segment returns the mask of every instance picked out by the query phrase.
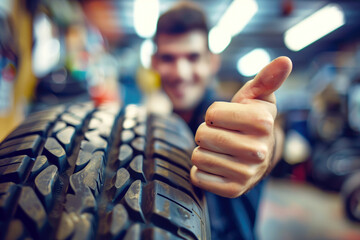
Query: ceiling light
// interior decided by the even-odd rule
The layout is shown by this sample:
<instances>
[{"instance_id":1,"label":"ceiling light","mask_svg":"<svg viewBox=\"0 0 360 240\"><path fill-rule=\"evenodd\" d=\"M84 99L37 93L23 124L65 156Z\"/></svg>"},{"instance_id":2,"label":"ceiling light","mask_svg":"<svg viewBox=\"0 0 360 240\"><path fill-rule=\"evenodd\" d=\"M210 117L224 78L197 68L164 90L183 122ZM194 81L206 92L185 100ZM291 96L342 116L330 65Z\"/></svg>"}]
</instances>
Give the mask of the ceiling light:
<instances>
[{"instance_id":1,"label":"ceiling light","mask_svg":"<svg viewBox=\"0 0 360 240\"><path fill-rule=\"evenodd\" d=\"M145 40L144 40L140 47L140 59L141 63L144 68L150 68L151 62L151 57L153 54L155 50L155 45L151 39L147 39Z\"/></svg>"},{"instance_id":2,"label":"ceiling light","mask_svg":"<svg viewBox=\"0 0 360 240\"><path fill-rule=\"evenodd\" d=\"M209 47L210 51L216 54L218 54L225 50L228 45L230 44L231 40L231 36L226 31L222 31L222 28L216 27L215 27L211 29L209 33Z\"/></svg>"},{"instance_id":3,"label":"ceiling light","mask_svg":"<svg viewBox=\"0 0 360 240\"><path fill-rule=\"evenodd\" d=\"M220 19L217 25L212 28L209 33L209 46L211 51L215 53L221 53L230 44L232 37L240 33L242 30L256 13L258 9L258 6L255 0L234 0L227 9Z\"/></svg>"},{"instance_id":4,"label":"ceiling light","mask_svg":"<svg viewBox=\"0 0 360 240\"><path fill-rule=\"evenodd\" d=\"M345 18L344 13L340 6L336 4L328 4L328 5L319 10L307 18L297 24L285 32L284 39L285 44L289 49L294 51L298 51L302 49L316 41L340 27L345 24Z\"/></svg>"},{"instance_id":5,"label":"ceiling light","mask_svg":"<svg viewBox=\"0 0 360 240\"><path fill-rule=\"evenodd\" d=\"M137 34L141 37L145 38L149 38L153 36L155 32L156 28L156 24L159 16L159 1L157 0L135 0L134 5L134 27Z\"/></svg>"},{"instance_id":6,"label":"ceiling light","mask_svg":"<svg viewBox=\"0 0 360 240\"><path fill-rule=\"evenodd\" d=\"M238 72L242 75L248 77L250 77L256 74L264 67L268 64L270 63L270 56L268 52L265 49L257 48L248 53L238 60L237 67Z\"/></svg>"},{"instance_id":7,"label":"ceiling light","mask_svg":"<svg viewBox=\"0 0 360 240\"><path fill-rule=\"evenodd\" d=\"M234 0L227 9L223 15L220 19L218 25L219 26L225 29L229 32L231 36L233 36L241 32L241 31L251 19L254 16L258 9L258 6L255 0Z\"/></svg>"}]
</instances>

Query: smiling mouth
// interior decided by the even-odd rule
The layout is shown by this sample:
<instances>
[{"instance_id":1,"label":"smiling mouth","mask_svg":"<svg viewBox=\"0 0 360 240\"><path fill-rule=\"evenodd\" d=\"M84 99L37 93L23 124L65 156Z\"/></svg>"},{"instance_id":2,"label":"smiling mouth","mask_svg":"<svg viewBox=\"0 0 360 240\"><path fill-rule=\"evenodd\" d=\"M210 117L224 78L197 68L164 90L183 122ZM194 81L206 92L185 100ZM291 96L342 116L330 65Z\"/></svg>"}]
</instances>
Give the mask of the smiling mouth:
<instances>
[{"instance_id":1,"label":"smiling mouth","mask_svg":"<svg viewBox=\"0 0 360 240\"><path fill-rule=\"evenodd\" d=\"M185 89L183 88L179 89L179 88L174 89L174 87L171 91L175 97L179 98L183 98L185 95Z\"/></svg>"},{"instance_id":2,"label":"smiling mouth","mask_svg":"<svg viewBox=\"0 0 360 240\"><path fill-rule=\"evenodd\" d=\"M185 93L186 93L187 89L189 86L189 84L179 83L175 84L172 84L167 86L168 89L172 94L173 95L178 98L180 98L184 97Z\"/></svg>"}]
</instances>

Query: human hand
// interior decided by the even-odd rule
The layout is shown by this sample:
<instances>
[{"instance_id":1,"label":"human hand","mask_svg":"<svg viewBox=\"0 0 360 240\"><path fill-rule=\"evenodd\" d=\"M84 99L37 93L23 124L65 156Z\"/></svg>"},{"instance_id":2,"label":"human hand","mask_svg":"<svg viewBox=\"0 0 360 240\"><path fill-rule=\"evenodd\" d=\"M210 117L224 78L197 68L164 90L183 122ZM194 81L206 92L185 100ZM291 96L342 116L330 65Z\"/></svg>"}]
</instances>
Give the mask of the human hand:
<instances>
[{"instance_id":1,"label":"human hand","mask_svg":"<svg viewBox=\"0 0 360 240\"><path fill-rule=\"evenodd\" d=\"M194 165L191 170L191 180L193 184L203 189L225 197L234 198L239 196L248 191L263 178L271 167L275 144L275 119L277 114L276 101L274 91L278 89L289 75L292 69L292 64L290 59L286 57L279 57L273 61L260 71L254 79L246 83L233 97L231 102L214 102L207 110L204 123L199 126L194 139L199 146L193 150L192 161Z\"/></svg>"}]
</instances>

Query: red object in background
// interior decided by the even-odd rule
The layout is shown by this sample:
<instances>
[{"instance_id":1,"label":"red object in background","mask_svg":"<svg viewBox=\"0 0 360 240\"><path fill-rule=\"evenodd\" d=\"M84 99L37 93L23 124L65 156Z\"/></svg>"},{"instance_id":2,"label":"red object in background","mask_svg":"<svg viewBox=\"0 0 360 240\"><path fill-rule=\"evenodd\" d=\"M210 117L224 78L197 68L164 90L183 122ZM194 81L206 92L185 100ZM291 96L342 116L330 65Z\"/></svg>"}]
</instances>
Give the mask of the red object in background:
<instances>
[{"instance_id":1,"label":"red object in background","mask_svg":"<svg viewBox=\"0 0 360 240\"><path fill-rule=\"evenodd\" d=\"M117 91L114 91L114 89L101 85L97 85L90 88L90 94L95 106L98 106L102 104L112 102L116 102L120 101L119 96L117 93Z\"/></svg>"},{"instance_id":2,"label":"red object in background","mask_svg":"<svg viewBox=\"0 0 360 240\"><path fill-rule=\"evenodd\" d=\"M307 162L303 162L303 163L298 164L294 166L292 171L291 180L295 181L296 182L306 182L307 178L307 171L308 173L307 166Z\"/></svg>"},{"instance_id":3,"label":"red object in background","mask_svg":"<svg viewBox=\"0 0 360 240\"><path fill-rule=\"evenodd\" d=\"M282 3L281 10L282 8L282 13L284 16L288 16L291 15L294 9L294 1L292 0L283 0Z\"/></svg>"},{"instance_id":4,"label":"red object in background","mask_svg":"<svg viewBox=\"0 0 360 240\"><path fill-rule=\"evenodd\" d=\"M1 75L3 79L9 81L13 81L15 79L16 73L16 68L14 64L10 63L8 64L7 64L5 68L1 70Z\"/></svg>"}]
</instances>

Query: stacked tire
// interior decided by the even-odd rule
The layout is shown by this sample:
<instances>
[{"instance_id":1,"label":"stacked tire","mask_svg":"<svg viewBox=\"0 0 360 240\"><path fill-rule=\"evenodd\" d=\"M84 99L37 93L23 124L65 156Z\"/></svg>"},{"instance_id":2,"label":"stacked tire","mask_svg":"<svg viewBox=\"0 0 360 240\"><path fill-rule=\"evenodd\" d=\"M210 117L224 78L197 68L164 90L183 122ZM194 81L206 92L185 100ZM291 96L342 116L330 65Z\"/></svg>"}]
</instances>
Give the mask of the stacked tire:
<instances>
[{"instance_id":1,"label":"stacked tire","mask_svg":"<svg viewBox=\"0 0 360 240\"><path fill-rule=\"evenodd\" d=\"M96 108L90 103L81 103L70 106L59 106L32 114L0 144L0 239L210 239L206 201L203 192L192 186L189 180L190 158L194 144L192 134L184 122L175 115L167 116L148 114L143 107L134 105L123 107L113 104L103 105Z\"/></svg>"},{"instance_id":2,"label":"stacked tire","mask_svg":"<svg viewBox=\"0 0 360 240\"><path fill-rule=\"evenodd\" d=\"M346 180L343 185L341 190L341 194L343 202L344 209L347 217L351 220L353 221L360 222L360 184L359 186L360 180L360 171L359 171L350 175Z\"/></svg>"}]
</instances>

